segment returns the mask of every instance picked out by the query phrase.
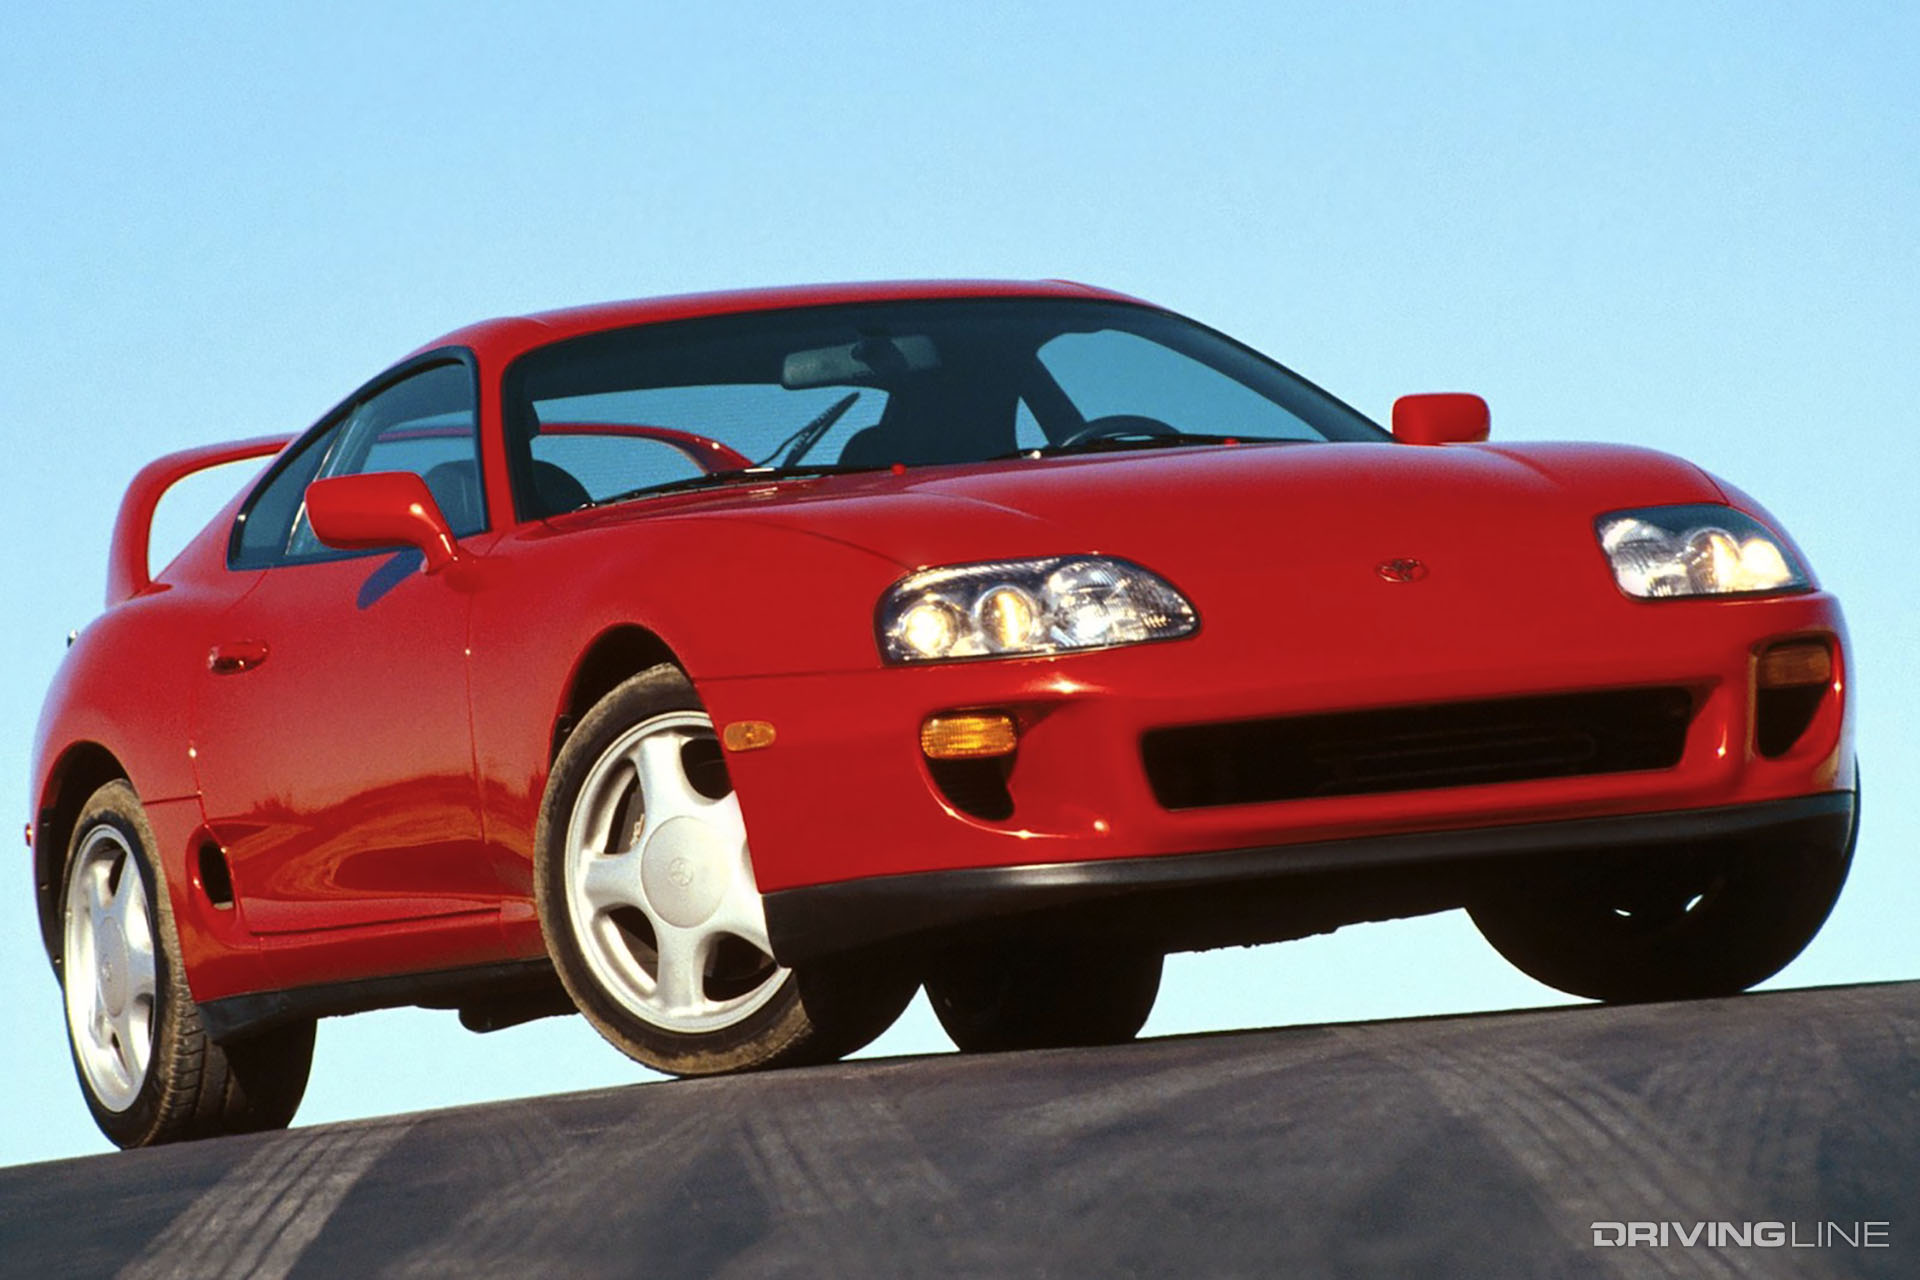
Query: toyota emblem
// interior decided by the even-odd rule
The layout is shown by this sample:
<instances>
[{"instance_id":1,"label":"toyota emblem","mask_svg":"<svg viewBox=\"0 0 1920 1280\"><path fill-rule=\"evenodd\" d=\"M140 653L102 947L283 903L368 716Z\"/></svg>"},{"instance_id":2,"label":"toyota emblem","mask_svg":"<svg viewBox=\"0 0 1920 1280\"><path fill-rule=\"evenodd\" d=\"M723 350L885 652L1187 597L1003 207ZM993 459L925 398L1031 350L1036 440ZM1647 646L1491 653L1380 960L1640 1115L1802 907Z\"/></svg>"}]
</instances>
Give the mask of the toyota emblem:
<instances>
[{"instance_id":1,"label":"toyota emblem","mask_svg":"<svg viewBox=\"0 0 1920 1280\"><path fill-rule=\"evenodd\" d=\"M1383 561L1376 566L1376 573L1385 581L1392 583L1405 583L1417 581L1427 576L1428 569L1424 562L1412 557L1402 557Z\"/></svg>"}]
</instances>

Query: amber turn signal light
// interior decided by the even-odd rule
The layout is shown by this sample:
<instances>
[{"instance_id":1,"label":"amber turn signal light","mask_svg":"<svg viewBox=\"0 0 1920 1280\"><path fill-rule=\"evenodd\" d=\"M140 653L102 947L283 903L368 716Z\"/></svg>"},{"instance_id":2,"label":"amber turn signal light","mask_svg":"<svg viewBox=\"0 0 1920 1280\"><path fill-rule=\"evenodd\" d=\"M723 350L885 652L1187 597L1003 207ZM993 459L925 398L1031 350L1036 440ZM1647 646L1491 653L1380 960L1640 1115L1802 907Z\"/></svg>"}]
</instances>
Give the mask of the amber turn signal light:
<instances>
[{"instance_id":1,"label":"amber turn signal light","mask_svg":"<svg viewBox=\"0 0 1920 1280\"><path fill-rule=\"evenodd\" d=\"M1824 641L1786 643L1770 647L1760 655L1757 673L1757 687L1764 689L1792 688L1827 684L1832 679L1832 657Z\"/></svg>"},{"instance_id":2,"label":"amber turn signal light","mask_svg":"<svg viewBox=\"0 0 1920 1280\"><path fill-rule=\"evenodd\" d=\"M1017 731L1013 719L1004 713L968 713L932 716L921 726L920 739L922 751L930 759L943 760L994 758L1012 753L1017 745Z\"/></svg>"},{"instance_id":3,"label":"amber turn signal light","mask_svg":"<svg viewBox=\"0 0 1920 1280\"><path fill-rule=\"evenodd\" d=\"M736 752L743 752L767 747L773 744L776 735L774 726L770 722L755 720L743 720L729 723L724 728L721 735L722 742L726 749Z\"/></svg>"}]
</instances>

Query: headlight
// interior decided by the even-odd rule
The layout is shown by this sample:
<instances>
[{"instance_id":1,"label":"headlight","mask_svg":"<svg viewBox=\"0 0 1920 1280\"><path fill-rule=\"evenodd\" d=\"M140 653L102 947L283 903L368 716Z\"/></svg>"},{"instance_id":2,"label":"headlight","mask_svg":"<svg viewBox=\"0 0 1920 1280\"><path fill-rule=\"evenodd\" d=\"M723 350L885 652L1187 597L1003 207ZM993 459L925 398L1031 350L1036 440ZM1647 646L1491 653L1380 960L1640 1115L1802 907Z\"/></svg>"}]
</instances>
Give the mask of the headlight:
<instances>
[{"instance_id":1,"label":"headlight","mask_svg":"<svg viewBox=\"0 0 1920 1280\"><path fill-rule=\"evenodd\" d=\"M890 663L1000 656L1025 656L1115 646L1185 636L1197 628L1197 617L1190 603L1165 580L1135 564L1106 557L1076 556L952 566L920 571L895 584L879 603L878 626L882 654Z\"/></svg>"},{"instance_id":2,"label":"headlight","mask_svg":"<svg viewBox=\"0 0 1920 1280\"><path fill-rule=\"evenodd\" d=\"M1596 520L1596 531L1620 589L1630 597L1653 598L1785 591L1809 587L1809 577L1777 535L1753 518L1728 506L1686 505L1613 512Z\"/></svg>"}]
</instances>

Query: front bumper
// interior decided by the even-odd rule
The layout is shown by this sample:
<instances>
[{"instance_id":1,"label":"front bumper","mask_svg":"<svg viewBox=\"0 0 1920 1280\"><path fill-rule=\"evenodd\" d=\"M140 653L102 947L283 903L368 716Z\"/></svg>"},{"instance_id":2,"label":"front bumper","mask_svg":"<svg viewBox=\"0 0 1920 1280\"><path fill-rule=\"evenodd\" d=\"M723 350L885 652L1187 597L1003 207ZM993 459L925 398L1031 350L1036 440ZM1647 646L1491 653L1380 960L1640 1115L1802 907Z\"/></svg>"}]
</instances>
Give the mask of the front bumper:
<instances>
[{"instance_id":1,"label":"front bumper","mask_svg":"<svg viewBox=\"0 0 1920 1280\"><path fill-rule=\"evenodd\" d=\"M1226 922L1225 904L1247 905L1303 877L1402 868L1445 868L1532 855L1622 854L1725 844L1751 848L1789 843L1822 849L1842 847L1854 838L1858 793L1843 791L1751 805L1304 843L1163 857L962 869L872 878L766 894L768 930L776 957L788 965L845 950L910 939L937 942L960 930L990 922L997 926L1066 909L1113 919L1138 906L1140 919L1167 922L1168 936L1142 939L1167 948L1269 940L1258 927L1239 935L1232 924L1183 938L1182 911L1163 909L1170 900L1205 906L1202 915Z\"/></svg>"},{"instance_id":2,"label":"front bumper","mask_svg":"<svg viewBox=\"0 0 1920 1280\"><path fill-rule=\"evenodd\" d=\"M785 897L802 889L845 887L847 901L862 901L860 883L950 872L982 873L943 884L1024 884L1076 881L1077 867L1166 861L1139 874L1181 879L1179 863L1271 853L1290 869L1301 858L1372 859L1380 849L1417 850L1437 840L1467 855L1496 827L1552 832L1588 820L1641 817L1659 826L1694 811L1735 810L1840 792L1852 783L1850 666L1839 605L1821 592L1779 598L1655 603L1603 599L1572 618L1516 607L1467 627L1458 615L1344 620L1338 634L1219 625L1183 640L1061 657L696 682L715 720L764 719L778 730L774 746L727 757L750 834L758 886L771 902L826 902L827 894ZM1672 767L1175 809L1156 798L1141 756L1145 735L1165 727L1653 686L1685 688L1693 703L1679 760ZM1022 725L1017 757L1007 781L1013 812L1002 819L969 814L940 789L918 747L926 717L959 709L1008 709ZM1800 636L1827 639L1834 655L1833 681L1820 711L1789 751L1768 756L1755 745L1756 656L1768 645ZM875 930L850 918L824 931L796 924L788 906L769 907L788 922L789 946L850 944ZM1550 855L1552 841L1528 836L1526 850Z\"/></svg>"}]
</instances>

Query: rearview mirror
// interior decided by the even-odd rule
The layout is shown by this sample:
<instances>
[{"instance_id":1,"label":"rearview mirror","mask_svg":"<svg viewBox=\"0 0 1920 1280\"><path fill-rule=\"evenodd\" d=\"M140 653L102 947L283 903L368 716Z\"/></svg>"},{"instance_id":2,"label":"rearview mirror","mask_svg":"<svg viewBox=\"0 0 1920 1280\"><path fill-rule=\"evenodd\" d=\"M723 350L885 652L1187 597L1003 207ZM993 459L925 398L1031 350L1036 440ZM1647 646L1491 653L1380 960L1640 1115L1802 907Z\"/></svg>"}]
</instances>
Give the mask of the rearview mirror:
<instances>
[{"instance_id":1,"label":"rearview mirror","mask_svg":"<svg viewBox=\"0 0 1920 1280\"><path fill-rule=\"evenodd\" d=\"M374 550L401 547L417 547L425 557L425 572L433 573L461 558L449 525L421 477L411 472L375 472L321 479L310 484L305 493L307 517L315 536L326 545L345 550Z\"/></svg>"},{"instance_id":2,"label":"rearview mirror","mask_svg":"<svg viewBox=\"0 0 1920 1280\"><path fill-rule=\"evenodd\" d=\"M870 337L848 345L791 352L783 360L781 385L788 390L829 386L870 384L906 373L924 372L940 368L939 353L931 337L924 335L905 335L894 337Z\"/></svg>"},{"instance_id":3,"label":"rearview mirror","mask_svg":"<svg viewBox=\"0 0 1920 1280\"><path fill-rule=\"evenodd\" d=\"M1395 401L1392 411L1392 433L1400 442L1421 445L1479 442L1489 439L1490 413L1487 402L1480 396L1468 393L1429 393L1404 396Z\"/></svg>"}]
</instances>

